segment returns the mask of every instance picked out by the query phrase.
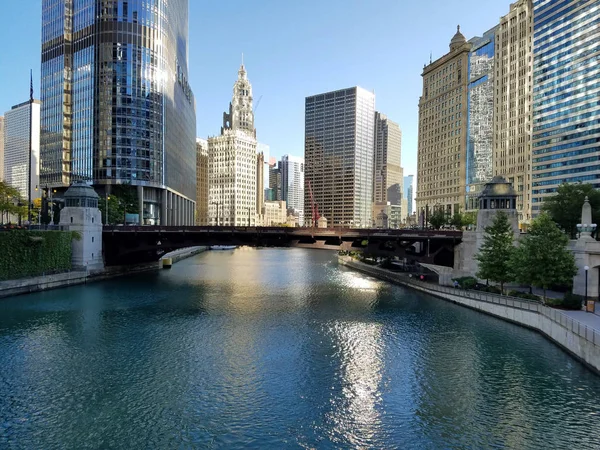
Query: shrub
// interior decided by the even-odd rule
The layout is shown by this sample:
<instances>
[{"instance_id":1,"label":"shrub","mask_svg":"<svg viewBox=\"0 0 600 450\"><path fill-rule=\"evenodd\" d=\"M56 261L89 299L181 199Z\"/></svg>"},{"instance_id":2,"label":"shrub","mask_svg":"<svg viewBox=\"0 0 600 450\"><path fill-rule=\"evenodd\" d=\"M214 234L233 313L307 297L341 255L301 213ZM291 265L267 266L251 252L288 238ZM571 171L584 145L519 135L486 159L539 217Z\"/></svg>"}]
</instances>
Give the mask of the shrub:
<instances>
[{"instance_id":1,"label":"shrub","mask_svg":"<svg viewBox=\"0 0 600 450\"><path fill-rule=\"evenodd\" d=\"M582 296L574 294L571 292L567 292L563 300L563 306L567 309L578 310L579 308L580 310L583 303L584 298Z\"/></svg>"},{"instance_id":2,"label":"shrub","mask_svg":"<svg viewBox=\"0 0 600 450\"><path fill-rule=\"evenodd\" d=\"M491 286L486 286L486 287L481 290L488 293L497 294L502 294L502 290L499 287L490 285Z\"/></svg>"},{"instance_id":3,"label":"shrub","mask_svg":"<svg viewBox=\"0 0 600 450\"><path fill-rule=\"evenodd\" d=\"M458 282L460 288L468 290L473 289L474 289L477 284L477 279L473 277L459 277L461 278L456 278L452 280Z\"/></svg>"},{"instance_id":4,"label":"shrub","mask_svg":"<svg viewBox=\"0 0 600 450\"><path fill-rule=\"evenodd\" d=\"M517 291L513 290L508 293L509 296L511 296L525 299L537 301L541 301L541 297L538 296L534 294L531 294L527 292Z\"/></svg>"}]
</instances>

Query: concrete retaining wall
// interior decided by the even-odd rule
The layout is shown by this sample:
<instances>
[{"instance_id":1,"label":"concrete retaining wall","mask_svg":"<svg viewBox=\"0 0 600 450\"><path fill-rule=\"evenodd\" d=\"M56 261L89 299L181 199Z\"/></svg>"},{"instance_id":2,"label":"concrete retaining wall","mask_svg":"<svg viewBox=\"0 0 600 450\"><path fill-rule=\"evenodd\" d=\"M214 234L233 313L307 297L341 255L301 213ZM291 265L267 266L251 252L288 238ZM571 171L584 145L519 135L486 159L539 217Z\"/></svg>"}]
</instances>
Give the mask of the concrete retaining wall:
<instances>
[{"instance_id":1,"label":"concrete retaining wall","mask_svg":"<svg viewBox=\"0 0 600 450\"><path fill-rule=\"evenodd\" d=\"M422 282L412 280L405 275L395 273L376 267L366 265L347 257L339 257L339 263L380 279L405 286L479 311L537 331L564 349L600 375L600 332L593 329L557 310L550 308L539 303L509 297L442 287L433 287Z\"/></svg>"}]
</instances>

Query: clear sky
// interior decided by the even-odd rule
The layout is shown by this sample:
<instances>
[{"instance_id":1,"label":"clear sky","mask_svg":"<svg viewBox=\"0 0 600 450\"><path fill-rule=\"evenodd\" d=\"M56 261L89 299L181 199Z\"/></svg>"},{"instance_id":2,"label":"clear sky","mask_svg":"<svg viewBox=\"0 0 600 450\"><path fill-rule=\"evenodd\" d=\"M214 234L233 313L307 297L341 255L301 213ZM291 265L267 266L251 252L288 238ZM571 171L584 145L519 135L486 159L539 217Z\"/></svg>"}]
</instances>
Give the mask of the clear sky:
<instances>
[{"instance_id":1,"label":"clear sky","mask_svg":"<svg viewBox=\"0 0 600 450\"><path fill-rule=\"evenodd\" d=\"M263 97L255 113L258 140L271 146L271 157L285 154L302 155L304 140L304 100L306 96L357 85L376 92L376 108L401 125L403 133L402 158L405 174L416 174L417 148L418 102L422 87L420 74L431 53L434 60L447 52L449 43L459 23L467 39L481 34L498 23L500 17L509 11L510 0L265 0L190 0L190 33L189 54L190 82L196 98L198 138L219 134L223 113L228 107L243 52L249 79L253 85L255 103ZM29 68L33 69L35 96L39 98L41 0L0 0L0 15L0 114L29 97Z\"/></svg>"}]
</instances>

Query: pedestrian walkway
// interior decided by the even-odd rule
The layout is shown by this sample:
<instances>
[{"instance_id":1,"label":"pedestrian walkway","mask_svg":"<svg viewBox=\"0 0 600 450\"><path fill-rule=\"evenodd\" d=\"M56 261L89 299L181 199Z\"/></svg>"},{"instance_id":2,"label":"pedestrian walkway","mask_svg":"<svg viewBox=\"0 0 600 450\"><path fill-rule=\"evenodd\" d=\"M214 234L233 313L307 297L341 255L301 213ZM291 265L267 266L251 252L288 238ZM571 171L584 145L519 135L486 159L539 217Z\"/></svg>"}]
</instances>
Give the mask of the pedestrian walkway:
<instances>
[{"instance_id":1,"label":"pedestrian walkway","mask_svg":"<svg viewBox=\"0 0 600 450\"><path fill-rule=\"evenodd\" d=\"M592 313L587 312L583 311L560 311L564 314L571 318L580 322L588 327L600 332L600 316L598 312Z\"/></svg>"}]
</instances>

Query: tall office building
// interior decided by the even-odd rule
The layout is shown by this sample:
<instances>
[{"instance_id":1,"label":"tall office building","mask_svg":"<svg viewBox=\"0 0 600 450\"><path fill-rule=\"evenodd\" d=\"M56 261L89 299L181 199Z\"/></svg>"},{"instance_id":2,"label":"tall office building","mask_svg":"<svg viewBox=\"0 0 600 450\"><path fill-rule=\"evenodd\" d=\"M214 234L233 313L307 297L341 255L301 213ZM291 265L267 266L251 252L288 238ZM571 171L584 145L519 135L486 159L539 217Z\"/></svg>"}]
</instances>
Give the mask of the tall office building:
<instances>
[{"instance_id":1,"label":"tall office building","mask_svg":"<svg viewBox=\"0 0 600 450\"><path fill-rule=\"evenodd\" d=\"M196 141L196 197L196 225L203 226L210 225L208 218L208 192L209 188L208 151L208 142L204 139L197 138Z\"/></svg>"},{"instance_id":2,"label":"tall office building","mask_svg":"<svg viewBox=\"0 0 600 450\"><path fill-rule=\"evenodd\" d=\"M600 38L600 6L597 0L534 0L533 52L534 56L533 79L532 190L532 216L539 214L544 199L555 193L560 184L581 182L590 183L596 188L600 188L600 105L598 101L600 93L600 83L598 75L598 42Z\"/></svg>"},{"instance_id":3,"label":"tall office building","mask_svg":"<svg viewBox=\"0 0 600 450\"><path fill-rule=\"evenodd\" d=\"M272 201L283 201L282 179L280 161L273 164L269 164L269 194L267 200Z\"/></svg>"},{"instance_id":4,"label":"tall office building","mask_svg":"<svg viewBox=\"0 0 600 450\"><path fill-rule=\"evenodd\" d=\"M298 225L304 226L304 187L305 183L304 168L304 158L288 155L284 155L280 163L283 202L286 202L288 213L298 218Z\"/></svg>"},{"instance_id":5,"label":"tall office building","mask_svg":"<svg viewBox=\"0 0 600 450\"><path fill-rule=\"evenodd\" d=\"M512 184L517 194L517 209L520 223L529 221L531 217L531 201L530 195L531 172L532 77L533 60L532 55L532 44L533 10L531 0L520 0L510 5L510 12L502 18L496 32L496 45L494 89L495 93L494 102L495 106L494 117L494 143L493 174L502 176Z\"/></svg>"},{"instance_id":6,"label":"tall office building","mask_svg":"<svg viewBox=\"0 0 600 450\"><path fill-rule=\"evenodd\" d=\"M265 201L264 194L264 173L265 155L261 152L257 152L256 165L256 214L262 214L262 209Z\"/></svg>"},{"instance_id":7,"label":"tall office building","mask_svg":"<svg viewBox=\"0 0 600 450\"><path fill-rule=\"evenodd\" d=\"M401 205L403 186L403 170L401 166L401 131L398 124L388 119L386 115L376 111L375 116L375 140L374 173L373 203L388 202L393 205Z\"/></svg>"},{"instance_id":8,"label":"tall office building","mask_svg":"<svg viewBox=\"0 0 600 450\"><path fill-rule=\"evenodd\" d=\"M229 111L223 114L223 125L219 136L209 137L208 142L209 170L209 224L231 226L255 226L257 215L257 151L256 131L254 127L254 116L252 106L252 87L248 79L243 63L238 72L238 77L234 85L232 102L229 107Z\"/></svg>"},{"instance_id":9,"label":"tall office building","mask_svg":"<svg viewBox=\"0 0 600 450\"><path fill-rule=\"evenodd\" d=\"M0 115L0 181L4 181L4 117Z\"/></svg>"},{"instance_id":10,"label":"tall office building","mask_svg":"<svg viewBox=\"0 0 600 450\"><path fill-rule=\"evenodd\" d=\"M466 189L466 210L477 210L478 198L486 183L492 180L493 174L493 128L494 106L494 82L495 42L496 26L479 37L472 38L469 42L472 46L469 52L467 110Z\"/></svg>"},{"instance_id":11,"label":"tall office building","mask_svg":"<svg viewBox=\"0 0 600 450\"><path fill-rule=\"evenodd\" d=\"M140 218L143 223L169 225L193 224L196 192L195 100L188 81L188 0L123 0L42 0L41 139L41 183L63 191L75 180L91 182L97 190L108 193L113 185L130 184L137 190Z\"/></svg>"},{"instance_id":12,"label":"tall office building","mask_svg":"<svg viewBox=\"0 0 600 450\"><path fill-rule=\"evenodd\" d=\"M406 215L411 216L413 212L413 204L414 198L413 185L414 175L409 175L404 177L404 195L407 201L407 210L402 214Z\"/></svg>"},{"instance_id":13,"label":"tall office building","mask_svg":"<svg viewBox=\"0 0 600 450\"><path fill-rule=\"evenodd\" d=\"M263 172L263 189L269 188L269 177L268 170L271 158L270 153L270 145L258 142L257 143L257 154L262 152L264 161ZM263 194L264 196L264 191Z\"/></svg>"},{"instance_id":14,"label":"tall office building","mask_svg":"<svg viewBox=\"0 0 600 450\"><path fill-rule=\"evenodd\" d=\"M422 74L423 80L423 91L419 103L419 129L417 191L417 214L426 219L434 208L442 208L450 214L464 206L466 191L466 157L469 54L471 47L459 29L451 40L449 53L425 66Z\"/></svg>"},{"instance_id":15,"label":"tall office building","mask_svg":"<svg viewBox=\"0 0 600 450\"><path fill-rule=\"evenodd\" d=\"M27 101L12 107L10 111L6 112L4 118L4 181L9 185L19 190L23 198L28 199L30 192L32 200L41 196L39 185L39 162L40 140L40 103L37 99L32 102ZM28 180L31 181L28 189ZM30 156L30 144L31 146L31 160Z\"/></svg>"},{"instance_id":16,"label":"tall office building","mask_svg":"<svg viewBox=\"0 0 600 450\"><path fill-rule=\"evenodd\" d=\"M359 87L350 88L307 97L305 101L305 176L307 187L305 191L305 205L311 205L310 186L320 215L326 218L328 226L340 226L371 227L372 221L374 139L375 94ZM312 226L312 218L307 215L304 221Z\"/></svg>"}]
</instances>

